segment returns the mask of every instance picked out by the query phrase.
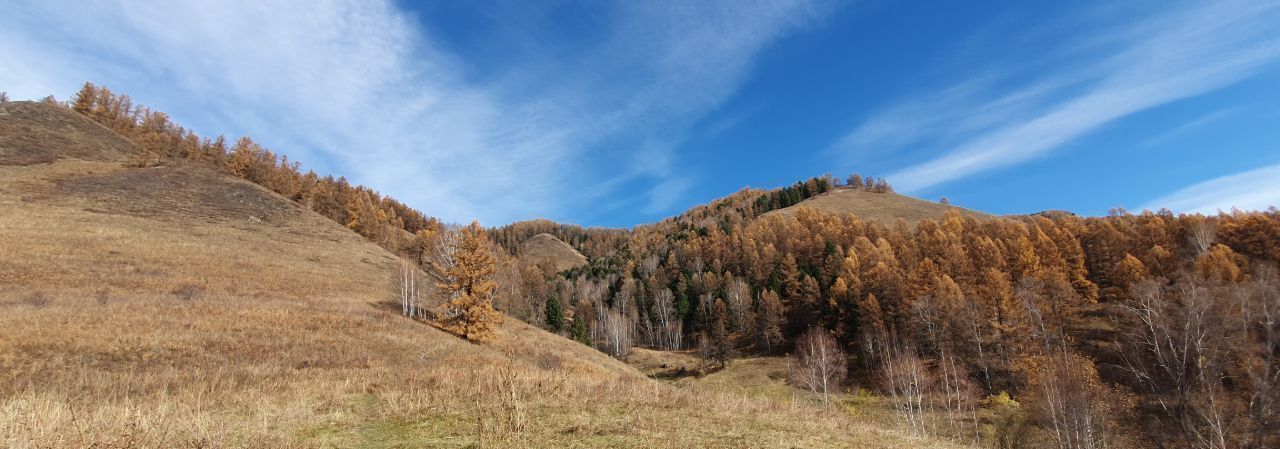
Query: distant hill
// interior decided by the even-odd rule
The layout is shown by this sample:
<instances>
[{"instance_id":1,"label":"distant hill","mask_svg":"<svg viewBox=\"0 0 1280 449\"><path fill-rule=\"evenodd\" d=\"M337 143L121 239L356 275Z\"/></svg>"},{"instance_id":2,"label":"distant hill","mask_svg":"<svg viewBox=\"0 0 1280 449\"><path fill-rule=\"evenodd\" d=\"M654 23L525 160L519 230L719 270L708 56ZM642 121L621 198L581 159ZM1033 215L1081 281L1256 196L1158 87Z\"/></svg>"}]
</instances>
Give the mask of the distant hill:
<instances>
[{"instance_id":1,"label":"distant hill","mask_svg":"<svg viewBox=\"0 0 1280 449\"><path fill-rule=\"evenodd\" d=\"M531 265L549 265L559 272L586 265L588 261L586 257L570 245L547 233L543 233L534 236L525 241L521 249L521 262Z\"/></svg>"},{"instance_id":2,"label":"distant hill","mask_svg":"<svg viewBox=\"0 0 1280 449\"><path fill-rule=\"evenodd\" d=\"M955 206L933 202L891 192L876 192L864 189L836 188L834 190L812 197L792 206L768 212L764 216L775 215L792 216L798 208L809 208L830 213L853 214L863 220L891 226L900 218L913 225L924 219L941 219L947 211L954 210L977 219L990 219L992 215Z\"/></svg>"}]
</instances>

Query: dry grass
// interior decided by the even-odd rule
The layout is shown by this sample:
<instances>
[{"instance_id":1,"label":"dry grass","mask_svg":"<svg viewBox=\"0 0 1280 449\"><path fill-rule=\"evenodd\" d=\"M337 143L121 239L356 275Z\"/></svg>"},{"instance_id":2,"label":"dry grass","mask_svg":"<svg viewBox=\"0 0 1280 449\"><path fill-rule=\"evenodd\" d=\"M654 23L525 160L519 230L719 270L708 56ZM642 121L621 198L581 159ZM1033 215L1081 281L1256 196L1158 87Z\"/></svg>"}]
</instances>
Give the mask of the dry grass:
<instances>
[{"instance_id":1,"label":"dry grass","mask_svg":"<svg viewBox=\"0 0 1280 449\"><path fill-rule=\"evenodd\" d=\"M676 351L662 351L636 347L626 357L626 362L639 370L648 377L662 379L677 379L687 377L704 375L709 371L713 364L709 363L698 356L696 350Z\"/></svg>"},{"instance_id":2,"label":"dry grass","mask_svg":"<svg viewBox=\"0 0 1280 449\"><path fill-rule=\"evenodd\" d=\"M546 264L552 266L556 272L563 271L582 266L587 264L587 258L570 245L547 233L542 233L532 237L523 243L521 251L521 260L525 263L532 265L541 265Z\"/></svg>"},{"instance_id":3,"label":"dry grass","mask_svg":"<svg viewBox=\"0 0 1280 449\"><path fill-rule=\"evenodd\" d=\"M772 404L788 404L796 408L810 408L819 406L821 400L789 384L786 357L754 357L731 360L722 370L693 374L698 370L705 370L708 365L691 352L670 352L635 349L627 361L653 377L661 379L701 397L734 398ZM875 386L865 379L849 379L844 390L834 395L831 407L823 412L825 417L835 415L864 427L876 429L886 435L895 435L890 429L905 432L906 427L894 410L889 398L873 393ZM929 430L937 435L936 439L916 441L921 447L939 443L937 439L945 439L957 445L972 442L974 436L968 422L963 423L964 429L950 428L945 410L940 409L927 413L930 424ZM995 440L995 410L988 403L978 409L982 441L989 443ZM1023 447L1039 447L1057 444L1043 430L1030 428ZM1139 447L1135 445L1121 445L1117 447ZM890 437L887 441L901 441Z\"/></svg>"},{"instance_id":4,"label":"dry grass","mask_svg":"<svg viewBox=\"0 0 1280 449\"><path fill-rule=\"evenodd\" d=\"M838 413L821 412L809 404L670 385L645 378L637 369L576 343L507 318L492 344L474 345L402 316L389 301L393 256L318 215L299 209L255 186L196 167L126 168L120 163L55 157L55 162L0 166L0 362L0 446L16 448L55 447L920 447L924 443Z\"/></svg>"},{"instance_id":5,"label":"dry grass","mask_svg":"<svg viewBox=\"0 0 1280 449\"><path fill-rule=\"evenodd\" d=\"M888 226L893 226L897 219L902 218L909 225L913 225L924 219L940 220L947 210L957 210L965 215L974 217L980 220L993 217L991 215L955 206L941 204L891 192L879 193L861 189L838 188L824 194L805 200L793 206L769 212L764 215L794 215L796 208L810 208L827 212L842 214L853 214L865 221L875 222Z\"/></svg>"},{"instance_id":6,"label":"dry grass","mask_svg":"<svg viewBox=\"0 0 1280 449\"><path fill-rule=\"evenodd\" d=\"M724 368L701 377L678 379L676 384L702 391L741 396L776 402L801 402L807 404L813 402L804 392L788 384L787 360L783 357L752 357L731 360Z\"/></svg>"},{"instance_id":7,"label":"dry grass","mask_svg":"<svg viewBox=\"0 0 1280 449\"><path fill-rule=\"evenodd\" d=\"M69 113L63 108L37 102L0 102L0 166L11 165L28 165L52 162L57 159L70 157L84 160L103 161L124 160L138 152L131 142L88 118L77 114Z\"/></svg>"}]
</instances>

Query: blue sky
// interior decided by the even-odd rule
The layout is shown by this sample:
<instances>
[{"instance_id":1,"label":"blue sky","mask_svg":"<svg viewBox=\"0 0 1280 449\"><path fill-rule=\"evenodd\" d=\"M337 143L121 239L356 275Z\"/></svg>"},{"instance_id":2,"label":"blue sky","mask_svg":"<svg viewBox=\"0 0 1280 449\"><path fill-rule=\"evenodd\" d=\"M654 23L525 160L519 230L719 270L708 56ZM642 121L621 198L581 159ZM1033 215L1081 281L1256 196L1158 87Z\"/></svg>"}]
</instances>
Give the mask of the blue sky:
<instances>
[{"instance_id":1,"label":"blue sky","mask_svg":"<svg viewBox=\"0 0 1280 449\"><path fill-rule=\"evenodd\" d=\"M626 226L654 221L745 187L775 187L824 173L886 176L901 192L994 213L1024 213L1057 208L1095 216L1115 207L1203 212L1280 204L1280 17L1280 2L1020 2L636 1L244 2L0 1L0 88L16 99L71 95L86 79L111 86L207 135L247 135L319 172L345 175L446 220L491 225L538 217L587 225Z\"/></svg>"}]
</instances>

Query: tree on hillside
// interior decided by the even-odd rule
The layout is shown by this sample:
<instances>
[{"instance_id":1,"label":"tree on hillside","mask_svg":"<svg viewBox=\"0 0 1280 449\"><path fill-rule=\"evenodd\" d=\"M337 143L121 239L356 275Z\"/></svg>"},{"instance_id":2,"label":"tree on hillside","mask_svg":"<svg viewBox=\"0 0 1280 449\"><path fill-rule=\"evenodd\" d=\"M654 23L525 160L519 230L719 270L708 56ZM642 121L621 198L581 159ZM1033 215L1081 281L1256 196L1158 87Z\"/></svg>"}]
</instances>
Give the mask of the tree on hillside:
<instances>
[{"instance_id":1,"label":"tree on hillside","mask_svg":"<svg viewBox=\"0 0 1280 449\"><path fill-rule=\"evenodd\" d=\"M663 288L657 291L653 299L650 318L654 328L654 339L658 348L666 350L680 350L683 342L683 321L679 319L678 313L674 299L674 294L668 289Z\"/></svg>"},{"instance_id":2,"label":"tree on hillside","mask_svg":"<svg viewBox=\"0 0 1280 449\"><path fill-rule=\"evenodd\" d=\"M598 348L612 356L621 358L629 354L632 346L632 337L634 324L626 310L616 307L610 307L600 303L595 306L596 318L592 328L598 335Z\"/></svg>"},{"instance_id":3,"label":"tree on hillside","mask_svg":"<svg viewBox=\"0 0 1280 449\"><path fill-rule=\"evenodd\" d=\"M897 415L912 436L923 436L929 432L928 419L928 411L932 409L931 397L934 391L936 379L927 368L927 361L921 358L913 346L901 346L891 341L885 344L881 354L880 375L883 386Z\"/></svg>"},{"instance_id":4,"label":"tree on hillside","mask_svg":"<svg viewBox=\"0 0 1280 449\"><path fill-rule=\"evenodd\" d=\"M759 295L758 309L756 314L757 320L756 330L759 346L766 353L776 351L782 343L782 328L784 317L783 305L777 294L771 290L766 290Z\"/></svg>"},{"instance_id":5,"label":"tree on hillside","mask_svg":"<svg viewBox=\"0 0 1280 449\"><path fill-rule=\"evenodd\" d=\"M420 315L419 270L417 264L407 259L401 259L396 272L393 278L393 286L402 307L402 314L407 317L417 317Z\"/></svg>"},{"instance_id":6,"label":"tree on hillside","mask_svg":"<svg viewBox=\"0 0 1280 449\"><path fill-rule=\"evenodd\" d=\"M1027 363L1037 366L1029 380L1030 401L1040 416L1041 421L1049 423L1048 428L1061 449L1100 449L1111 447L1114 436L1116 416L1124 406L1124 397L1106 386L1099 378L1093 363L1088 359L1065 350L1054 351L1054 355L1034 357Z\"/></svg>"},{"instance_id":7,"label":"tree on hillside","mask_svg":"<svg viewBox=\"0 0 1280 449\"><path fill-rule=\"evenodd\" d=\"M437 230L428 230L420 232L419 239L422 245L422 265L426 268L426 272L439 284L447 284L453 282L451 271L456 263L456 255L462 240L462 231L457 225L446 225ZM451 300L453 296L446 296L444 300Z\"/></svg>"},{"instance_id":8,"label":"tree on hillside","mask_svg":"<svg viewBox=\"0 0 1280 449\"><path fill-rule=\"evenodd\" d=\"M590 347L591 344L589 331L585 320L580 316L574 316L570 329L570 336L573 340L581 343Z\"/></svg>"},{"instance_id":9,"label":"tree on hillside","mask_svg":"<svg viewBox=\"0 0 1280 449\"><path fill-rule=\"evenodd\" d=\"M730 321L728 309L724 301L716 299L711 309L712 318L710 327L707 332L710 346L707 351L709 358L724 367L730 351L731 344L729 337L729 321Z\"/></svg>"},{"instance_id":10,"label":"tree on hillside","mask_svg":"<svg viewBox=\"0 0 1280 449\"><path fill-rule=\"evenodd\" d=\"M725 293L724 299L729 310L731 321L731 328L736 331L741 332L745 332L750 325L751 317L750 303L751 301L751 289L747 282L740 278L734 278L726 272Z\"/></svg>"},{"instance_id":11,"label":"tree on hillside","mask_svg":"<svg viewBox=\"0 0 1280 449\"><path fill-rule=\"evenodd\" d=\"M88 115L93 112L95 103L99 95L96 86L89 82L85 82L81 89L75 95L72 101L72 105L73 110L82 114Z\"/></svg>"},{"instance_id":12,"label":"tree on hillside","mask_svg":"<svg viewBox=\"0 0 1280 449\"><path fill-rule=\"evenodd\" d=\"M831 394L838 392L847 372L847 362L845 354L836 341L827 331L818 327L812 327L798 339L795 352L789 359L789 375L792 382L796 385L807 390L822 400L824 405L829 404Z\"/></svg>"},{"instance_id":13,"label":"tree on hillside","mask_svg":"<svg viewBox=\"0 0 1280 449\"><path fill-rule=\"evenodd\" d=\"M7 93L7 92L0 91L0 103L5 103L10 101L10 99Z\"/></svg>"},{"instance_id":14,"label":"tree on hillside","mask_svg":"<svg viewBox=\"0 0 1280 449\"><path fill-rule=\"evenodd\" d=\"M562 332L564 323L564 317L563 310L558 300L554 295L547 299L545 306L545 317L547 329L558 334Z\"/></svg>"},{"instance_id":15,"label":"tree on hillside","mask_svg":"<svg viewBox=\"0 0 1280 449\"><path fill-rule=\"evenodd\" d=\"M1146 267L1138 258L1126 253L1123 260L1115 265L1110 275L1113 284L1126 292L1139 282L1147 278L1149 274Z\"/></svg>"},{"instance_id":16,"label":"tree on hillside","mask_svg":"<svg viewBox=\"0 0 1280 449\"><path fill-rule=\"evenodd\" d=\"M443 328L472 341L487 341L493 338L493 329L500 321L501 317L493 307L493 295L497 286L493 279L495 268L495 259L487 235L476 221L462 230L460 243L454 256L454 264L447 272L451 282L438 284L442 296L451 298L443 307L441 324Z\"/></svg>"},{"instance_id":17,"label":"tree on hillside","mask_svg":"<svg viewBox=\"0 0 1280 449\"><path fill-rule=\"evenodd\" d=\"M859 189L863 187L863 180L861 176L855 173L850 175L849 176L846 183L848 186L854 189Z\"/></svg>"},{"instance_id":18,"label":"tree on hillside","mask_svg":"<svg viewBox=\"0 0 1280 449\"><path fill-rule=\"evenodd\" d=\"M1196 443L1197 447L1223 448L1236 446L1236 439L1247 434L1236 432L1233 421L1240 417L1241 400L1227 395L1223 383L1239 363L1234 360L1245 345L1244 332L1250 328L1260 329L1251 324L1240 325L1237 316L1248 308L1249 299L1258 297L1245 290L1246 286L1217 286L1215 280L1205 279L1195 274L1185 274L1175 285L1167 285L1160 279L1143 280L1132 287L1131 299L1122 305L1121 327L1128 333L1120 341L1125 370L1131 375L1139 391L1148 392L1169 420L1180 427L1188 441ZM1280 376L1280 371L1274 371L1271 376Z\"/></svg>"},{"instance_id":19,"label":"tree on hillside","mask_svg":"<svg viewBox=\"0 0 1280 449\"><path fill-rule=\"evenodd\" d=\"M1218 243L1206 252L1198 256L1195 262L1195 267L1197 271L1204 279L1223 284L1236 282L1242 279L1243 269L1242 271L1243 259L1229 247Z\"/></svg>"}]
</instances>

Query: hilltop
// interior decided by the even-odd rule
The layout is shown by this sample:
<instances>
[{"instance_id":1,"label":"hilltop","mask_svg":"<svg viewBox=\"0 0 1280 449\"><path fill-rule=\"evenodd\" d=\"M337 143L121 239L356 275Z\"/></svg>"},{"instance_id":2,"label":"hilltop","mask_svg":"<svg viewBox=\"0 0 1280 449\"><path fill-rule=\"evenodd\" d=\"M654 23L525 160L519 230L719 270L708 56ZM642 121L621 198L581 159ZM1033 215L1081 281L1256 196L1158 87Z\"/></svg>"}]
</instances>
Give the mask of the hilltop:
<instances>
[{"instance_id":1,"label":"hilltop","mask_svg":"<svg viewBox=\"0 0 1280 449\"><path fill-rule=\"evenodd\" d=\"M521 259L523 263L534 265L547 265L552 267L555 272L559 272L586 265L588 261L586 257L573 247L550 234L543 233L534 236L525 241L521 249Z\"/></svg>"},{"instance_id":2,"label":"hilltop","mask_svg":"<svg viewBox=\"0 0 1280 449\"><path fill-rule=\"evenodd\" d=\"M508 318L491 344L473 344L400 314L390 288L399 257L344 226L266 188L201 163L170 159L148 168L130 166L140 151L136 143L66 108L49 104L0 103L0 254L0 292L0 432L7 447L166 446L301 447L473 446L516 447L792 447L796 446L915 447L927 442L802 404L702 393L649 380L634 368L586 346Z\"/></svg>"},{"instance_id":3,"label":"hilltop","mask_svg":"<svg viewBox=\"0 0 1280 449\"><path fill-rule=\"evenodd\" d=\"M840 187L810 198L788 207L768 212L765 216L777 215L786 216L793 216L798 208L807 208L835 214L852 214L865 221L875 222L890 227L899 219L906 221L908 225L914 225L924 219L941 220L947 211L957 211L963 215L982 220L992 217L988 214L959 207L920 199L893 192L877 192L865 189Z\"/></svg>"}]
</instances>

